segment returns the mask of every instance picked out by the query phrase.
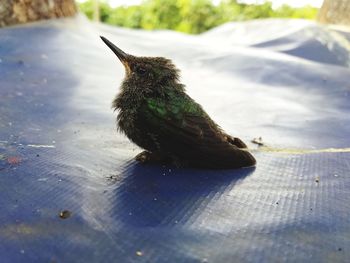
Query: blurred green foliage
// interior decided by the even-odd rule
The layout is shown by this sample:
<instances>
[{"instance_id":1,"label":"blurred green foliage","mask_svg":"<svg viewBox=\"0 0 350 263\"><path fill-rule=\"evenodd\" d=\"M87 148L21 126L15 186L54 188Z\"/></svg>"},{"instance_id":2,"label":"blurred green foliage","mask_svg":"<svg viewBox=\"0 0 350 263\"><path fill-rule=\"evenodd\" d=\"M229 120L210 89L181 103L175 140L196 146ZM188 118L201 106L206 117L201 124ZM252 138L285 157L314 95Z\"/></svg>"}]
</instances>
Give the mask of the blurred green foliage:
<instances>
[{"instance_id":1,"label":"blurred green foliage","mask_svg":"<svg viewBox=\"0 0 350 263\"><path fill-rule=\"evenodd\" d=\"M267 18L271 17L276 18L296 18L313 19L317 16L318 9L308 6L300 8L293 8L287 5L284 5L276 9L272 8L270 1L260 5L250 5L239 3L235 0L222 0L218 5L214 5L211 0L144 0L141 5L129 6L123 6L115 8L110 7L107 3L102 0L100 2L100 17L101 21L109 24L132 28L155 29L168 29L195 34L201 33L226 22L233 21L243 21L252 19ZM88 1L79 5L81 11L91 19L93 15L93 4L92 0Z\"/></svg>"}]
</instances>

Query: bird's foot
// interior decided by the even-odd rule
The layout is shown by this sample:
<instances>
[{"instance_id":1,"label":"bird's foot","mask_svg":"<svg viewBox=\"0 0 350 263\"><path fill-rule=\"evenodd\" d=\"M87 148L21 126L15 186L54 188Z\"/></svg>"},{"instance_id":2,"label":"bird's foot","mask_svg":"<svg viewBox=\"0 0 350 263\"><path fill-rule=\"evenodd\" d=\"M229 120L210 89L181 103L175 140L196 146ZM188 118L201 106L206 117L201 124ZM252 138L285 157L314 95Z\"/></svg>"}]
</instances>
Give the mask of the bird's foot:
<instances>
[{"instance_id":1,"label":"bird's foot","mask_svg":"<svg viewBox=\"0 0 350 263\"><path fill-rule=\"evenodd\" d=\"M158 163L165 162L166 159L165 158L160 155L162 154L157 153L153 153L146 151L144 151L140 153L135 157L135 160L141 163Z\"/></svg>"},{"instance_id":2,"label":"bird's foot","mask_svg":"<svg viewBox=\"0 0 350 263\"><path fill-rule=\"evenodd\" d=\"M135 160L141 163L146 164L171 164L178 168L185 167L189 164L185 161L177 158L178 157L172 156L172 157L156 152L155 152L144 151L135 156Z\"/></svg>"}]
</instances>

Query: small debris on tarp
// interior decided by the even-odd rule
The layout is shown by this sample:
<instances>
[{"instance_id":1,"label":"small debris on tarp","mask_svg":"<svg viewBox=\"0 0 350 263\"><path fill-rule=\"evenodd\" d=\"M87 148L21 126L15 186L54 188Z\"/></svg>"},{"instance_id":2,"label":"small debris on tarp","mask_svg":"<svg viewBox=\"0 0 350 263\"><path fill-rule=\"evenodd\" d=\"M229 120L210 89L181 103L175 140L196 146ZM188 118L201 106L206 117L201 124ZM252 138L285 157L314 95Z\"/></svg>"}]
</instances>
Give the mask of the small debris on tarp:
<instances>
[{"instance_id":1,"label":"small debris on tarp","mask_svg":"<svg viewBox=\"0 0 350 263\"><path fill-rule=\"evenodd\" d=\"M143 254L143 252L139 251L137 251L136 254L138 256L142 256Z\"/></svg>"},{"instance_id":2,"label":"small debris on tarp","mask_svg":"<svg viewBox=\"0 0 350 263\"><path fill-rule=\"evenodd\" d=\"M15 165L16 165L20 164L22 160L21 159L20 157L14 156L10 156L12 157L8 157L7 160L8 164Z\"/></svg>"},{"instance_id":3,"label":"small debris on tarp","mask_svg":"<svg viewBox=\"0 0 350 263\"><path fill-rule=\"evenodd\" d=\"M320 182L320 178L318 177L316 177L315 180L316 183L319 183Z\"/></svg>"},{"instance_id":4,"label":"small debris on tarp","mask_svg":"<svg viewBox=\"0 0 350 263\"><path fill-rule=\"evenodd\" d=\"M264 144L263 139L262 141L262 137L257 137L259 138L253 138L255 139L251 140L251 142L260 146L263 146Z\"/></svg>"},{"instance_id":5,"label":"small debris on tarp","mask_svg":"<svg viewBox=\"0 0 350 263\"><path fill-rule=\"evenodd\" d=\"M120 175L116 174L114 175L110 175L106 177L108 184L110 185L114 184L122 179Z\"/></svg>"},{"instance_id":6,"label":"small debris on tarp","mask_svg":"<svg viewBox=\"0 0 350 263\"><path fill-rule=\"evenodd\" d=\"M64 210L59 213L59 217L62 219L66 219L70 217L72 213L71 212L67 210Z\"/></svg>"}]
</instances>

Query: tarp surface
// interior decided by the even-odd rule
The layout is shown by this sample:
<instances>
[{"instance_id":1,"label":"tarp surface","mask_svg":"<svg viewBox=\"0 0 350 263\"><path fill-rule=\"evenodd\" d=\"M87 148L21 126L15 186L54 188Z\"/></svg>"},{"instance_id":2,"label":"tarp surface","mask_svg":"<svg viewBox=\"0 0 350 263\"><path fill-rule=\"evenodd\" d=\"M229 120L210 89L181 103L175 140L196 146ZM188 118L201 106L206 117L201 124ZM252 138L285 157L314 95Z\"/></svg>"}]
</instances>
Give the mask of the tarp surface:
<instances>
[{"instance_id":1,"label":"tarp surface","mask_svg":"<svg viewBox=\"0 0 350 263\"><path fill-rule=\"evenodd\" d=\"M43 22L0 30L0 262L287 262L350 262L350 60L350 34L301 20L268 20L227 24L199 36L193 36L167 31L146 32L92 24L80 17L72 19ZM137 164L132 158L141 150L116 131L114 112L109 108L124 74L123 66L98 37L101 33L127 52L135 55L164 56L172 59L182 71L182 82L186 84L188 93L229 133L247 142L257 160L257 168L217 171L183 169L167 166L145 166ZM265 146L259 147L249 141L261 136ZM63 220L59 215L64 210L70 211L70 216Z\"/></svg>"}]
</instances>

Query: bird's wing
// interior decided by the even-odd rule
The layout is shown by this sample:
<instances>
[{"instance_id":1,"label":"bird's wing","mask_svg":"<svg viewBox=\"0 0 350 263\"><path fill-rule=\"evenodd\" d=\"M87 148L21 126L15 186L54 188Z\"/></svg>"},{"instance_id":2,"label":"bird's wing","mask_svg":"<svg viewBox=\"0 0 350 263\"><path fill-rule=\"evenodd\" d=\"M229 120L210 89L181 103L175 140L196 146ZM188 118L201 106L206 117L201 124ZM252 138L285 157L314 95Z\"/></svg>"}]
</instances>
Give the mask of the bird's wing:
<instances>
[{"instance_id":1,"label":"bird's wing","mask_svg":"<svg viewBox=\"0 0 350 263\"><path fill-rule=\"evenodd\" d=\"M142 105L140 111L140 117L143 127L147 127L148 131L156 141L162 147L161 151L167 150L171 153L194 160L197 158L199 162L207 162L209 167L223 166L221 168L229 168L251 166L255 164L255 158L248 152L239 148L232 143L232 137L226 135L220 129L210 118L205 112L200 105L194 102L190 97L183 93L181 96L173 96L168 100L163 100L155 98L148 98Z\"/></svg>"}]
</instances>

